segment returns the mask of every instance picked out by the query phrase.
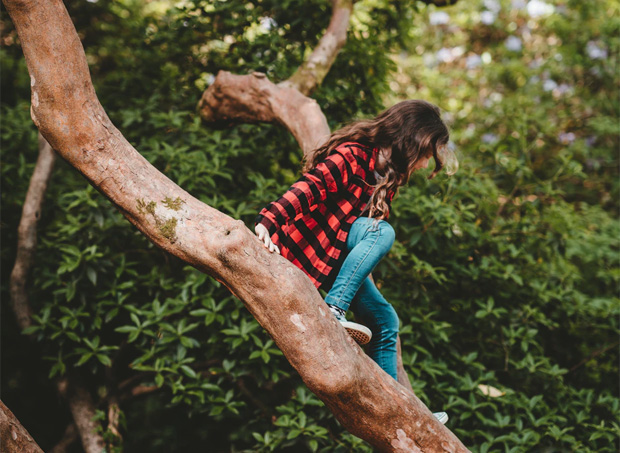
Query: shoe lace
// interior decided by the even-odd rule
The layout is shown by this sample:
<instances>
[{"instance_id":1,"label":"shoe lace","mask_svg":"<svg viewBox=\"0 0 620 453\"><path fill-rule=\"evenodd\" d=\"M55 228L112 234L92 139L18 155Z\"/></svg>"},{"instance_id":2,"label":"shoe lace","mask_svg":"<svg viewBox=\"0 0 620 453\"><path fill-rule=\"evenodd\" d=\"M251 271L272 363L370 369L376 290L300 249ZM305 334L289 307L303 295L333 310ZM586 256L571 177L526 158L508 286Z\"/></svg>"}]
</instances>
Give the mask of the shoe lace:
<instances>
[{"instance_id":1,"label":"shoe lace","mask_svg":"<svg viewBox=\"0 0 620 453\"><path fill-rule=\"evenodd\" d=\"M329 305L330 311L334 314L337 319L342 319L344 320L346 315L346 311L336 306L327 304Z\"/></svg>"}]
</instances>

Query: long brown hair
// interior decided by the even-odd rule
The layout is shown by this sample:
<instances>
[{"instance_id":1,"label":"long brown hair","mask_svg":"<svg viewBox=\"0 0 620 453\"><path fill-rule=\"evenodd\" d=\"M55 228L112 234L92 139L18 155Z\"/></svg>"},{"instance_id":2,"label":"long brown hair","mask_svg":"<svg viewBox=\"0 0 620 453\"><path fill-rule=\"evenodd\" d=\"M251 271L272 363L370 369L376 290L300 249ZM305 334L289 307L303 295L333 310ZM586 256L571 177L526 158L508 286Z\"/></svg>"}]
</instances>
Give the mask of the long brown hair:
<instances>
[{"instance_id":1,"label":"long brown hair","mask_svg":"<svg viewBox=\"0 0 620 453\"><path fill-rule=\"evenodd\" d=\"M432 152L435 162L435 168L430 177L434 177L442 169L442 164L437 155L438 149L448 144L449 132L440 115L439 107L422 100L406 100L392 106L373 119L355 121L332 133L327 142L310 154L304 164L303 171L306 172L312 169L321 161L334 151L337 146L348 141L357 142L392 153L385 164L384 177L376 186L369 203L370 217L385 218L388 212L387 196L390 191L394 191L407 182L417 161Z\"/></svg>"}]
</instances>

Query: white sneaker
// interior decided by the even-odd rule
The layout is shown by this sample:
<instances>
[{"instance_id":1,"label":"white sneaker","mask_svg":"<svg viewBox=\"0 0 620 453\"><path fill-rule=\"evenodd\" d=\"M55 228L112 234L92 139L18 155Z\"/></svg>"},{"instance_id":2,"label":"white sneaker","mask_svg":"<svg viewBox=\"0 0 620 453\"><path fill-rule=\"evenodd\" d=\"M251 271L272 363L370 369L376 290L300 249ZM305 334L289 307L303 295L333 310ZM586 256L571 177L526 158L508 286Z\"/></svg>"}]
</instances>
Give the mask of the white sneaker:
<instances>
[{"instance_id":1,"label":"white sneaker","mask_svg":"<svg viewBox=\"0 0 620 453\"><path fill-rule=\"evenodd\" d=\"M328 306L338 321L339 321L349 334L358 344L363 345L367 344L372 338L372 331L365 326L354 322L347 321L344 315L346 312L338 307L333 306L328 304Z\"/></svg>"},{"instance_id":2,"label":"white sneaker","mask_svg":"<svg viewBox=\"0 0 620 453\"><path fill-rule=\"evenodd\" d=\"M445 425L449 418L448 414L445 412L436 412L438 413L433 413L434 416L440 423Z\"/></svg>"}]
</instances>

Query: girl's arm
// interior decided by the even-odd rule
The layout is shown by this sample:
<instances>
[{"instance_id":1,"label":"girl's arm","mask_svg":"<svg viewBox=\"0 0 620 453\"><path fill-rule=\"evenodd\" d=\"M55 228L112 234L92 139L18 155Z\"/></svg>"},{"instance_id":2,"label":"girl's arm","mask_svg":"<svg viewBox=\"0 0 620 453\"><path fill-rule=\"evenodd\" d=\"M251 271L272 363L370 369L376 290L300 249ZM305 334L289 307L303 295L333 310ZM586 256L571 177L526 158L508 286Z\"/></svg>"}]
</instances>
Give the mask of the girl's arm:
<instances>
[{"instance_id":1,"label":"girl's arm","mask_svg":"<svg viewBox=\"0 0 620 453\"><path fill-rule=\"evenodd\" d=\"M299 215L309 213L312 207L326 199L329 193L334 193L348 186L350 180L357 172L359 165L358 159L348 147L344 146L337 149L313 169L306 173L288 189L282 197L266 206L259 214L255 220L255 224L261 224L267 229L269 237L273 236L281 227Z\"/></svg>"}]
</instances>

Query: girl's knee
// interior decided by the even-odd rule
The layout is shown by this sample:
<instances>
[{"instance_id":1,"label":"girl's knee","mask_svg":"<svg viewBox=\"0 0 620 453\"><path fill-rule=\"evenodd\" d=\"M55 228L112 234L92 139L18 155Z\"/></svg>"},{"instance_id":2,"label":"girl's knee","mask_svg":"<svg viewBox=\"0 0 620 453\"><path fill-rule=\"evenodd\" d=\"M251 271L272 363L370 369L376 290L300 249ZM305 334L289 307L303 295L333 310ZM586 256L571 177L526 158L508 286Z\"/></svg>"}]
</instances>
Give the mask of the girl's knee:
<instances>
[{"instance_id":1,"label":"girl's knee","mask_svg":"<svg viewBox=\"0 0 620 453\"><path fill-rule=\"evenodd\" d=\"M394 308L390 305L390 308L388 318L387 326L386 326L390 332L396 334L396 336L399 332L399 319L397 314Z\"/></svg>"},{"instance_id":2,"label":"girl's knee","mask_svg":"<svg viewBox=\"0 0 620 453\"><path fill-rule=\"evenodd\" d=\"M395 240L395 232L392 226L388 222L384 221L380 221L379 230L380 228L381 241L381 245L388 250L391 248Z\"/></svg>"}]
</instances>

